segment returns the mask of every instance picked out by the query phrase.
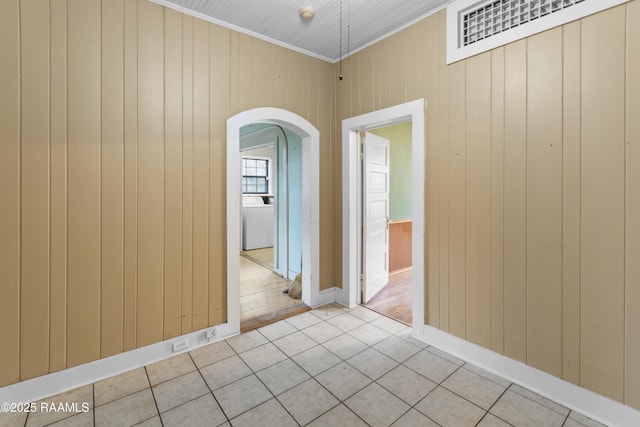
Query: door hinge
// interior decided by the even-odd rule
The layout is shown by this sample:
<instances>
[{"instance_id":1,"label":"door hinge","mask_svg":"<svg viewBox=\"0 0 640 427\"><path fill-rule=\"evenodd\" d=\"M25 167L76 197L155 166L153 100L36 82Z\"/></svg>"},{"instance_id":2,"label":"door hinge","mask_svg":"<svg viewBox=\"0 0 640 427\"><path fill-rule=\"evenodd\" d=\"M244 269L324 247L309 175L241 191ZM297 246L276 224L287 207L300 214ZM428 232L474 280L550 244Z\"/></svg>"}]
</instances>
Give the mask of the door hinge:
<instances>
[{"instance_id":1,"label":"door hinge","mask_svg":"<svg viewBox=\"0 0 640 427\"><path fill-rule=\"evenodd\" d=\"M364 283L365 279L365 276L363 272L360 276L360 279L361 283Z\"/></svg>"}]
</instances>

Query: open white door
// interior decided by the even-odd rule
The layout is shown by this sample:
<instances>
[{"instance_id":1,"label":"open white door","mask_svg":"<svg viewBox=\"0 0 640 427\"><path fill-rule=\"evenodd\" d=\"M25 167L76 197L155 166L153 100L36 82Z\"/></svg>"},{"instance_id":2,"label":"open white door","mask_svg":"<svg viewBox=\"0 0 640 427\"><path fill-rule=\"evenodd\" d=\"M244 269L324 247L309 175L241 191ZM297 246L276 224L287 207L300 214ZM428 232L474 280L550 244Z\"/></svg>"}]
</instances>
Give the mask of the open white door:
<instances>
[{"instance_id":1,"label":"open white door","mask_svg":"<svg viewBox=\"0 0 640 427\"><path fill-rule=\"evenodd\" d=\"M364 256L363 263L364 274L363 287L363 302L367 302L387 284L389 279L388 255L389 251L389 147L389 140L366 132L363 141L363 249Z\"/></svg>"}]
</instances>

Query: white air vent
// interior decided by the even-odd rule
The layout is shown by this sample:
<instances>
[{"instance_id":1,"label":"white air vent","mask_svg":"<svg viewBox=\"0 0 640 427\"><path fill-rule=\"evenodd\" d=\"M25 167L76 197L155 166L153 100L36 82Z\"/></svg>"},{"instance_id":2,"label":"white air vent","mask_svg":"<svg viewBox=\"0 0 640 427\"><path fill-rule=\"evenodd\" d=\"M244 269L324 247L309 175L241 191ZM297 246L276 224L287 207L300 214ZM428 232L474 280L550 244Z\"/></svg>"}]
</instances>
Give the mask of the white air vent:
<instances>
[{"instance_id":1,"label":"white air vent","mask_svg":"<svg viewBox=\"0 0 640 427\"><path fill-rule=\"evenodd\" d=\"M447 51L448 64L514 41L592 14L630 0L461 0L457 0L447 7Z\"/></svg>"}]
</instances>

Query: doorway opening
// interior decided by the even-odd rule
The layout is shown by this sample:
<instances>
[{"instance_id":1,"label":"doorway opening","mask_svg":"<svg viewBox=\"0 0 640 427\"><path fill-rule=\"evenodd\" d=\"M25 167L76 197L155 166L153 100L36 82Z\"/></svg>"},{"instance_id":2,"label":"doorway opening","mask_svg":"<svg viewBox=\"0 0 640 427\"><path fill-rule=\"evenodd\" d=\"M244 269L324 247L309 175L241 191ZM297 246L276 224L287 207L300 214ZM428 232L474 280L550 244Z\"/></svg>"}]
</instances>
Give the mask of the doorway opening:
<instances>
[{"instance_id":1,"label":"doorway opening","mask_svg":"<svg viewBox=\"0 0 640 427\"><path fill-rule=\"evenodd\" d=\"M362 177L362 165L360 161L360 132L370 131L375 129L406 122L411 122L411 179L412 183L411 194L411 277L412 325L414 334L421 334L425 323L425 203L425 167L426 163L425 136L425 117L426 105L424 98L344 120L342 123L343 195L343 294L348 305L353 306L363 303L360 283L363 261L363 250L361 236L363 224L361 212Z\"/></svg>"},{"instance_id":2,"label":"doorway opening","mask_svg":"<svg viewBox=\"0 0 640 427\"><path fill-rule=\"evenodd\" d=\"M412 297L411 293L412 275L412 215L411 208L412 202L411 131L411 121L359 133L362 162L361 192L362 242L361 300L366 307L409 325L412 323Z\"/></svg>"},{"instance_id":3,"label":"doorway opening","mask_svg":"<svg viewBox=\"0 0 640 427\"><path fill-rule=\"evenodd\" d=\"M319 132L311 123L296 114L282 109L265 107L249 110L238 114L227 120L227 241L227 321L232 331L241 332L240 297L240 265L242 245L242 157L240 149L241 131L244 126L261 124L278 126L291 132L301 138L301 167L302 171L301 188L301 240L302 302L311 308L318 299L319 292ZM241 329L247 329L244 324Z\"/></svg>"}]
</instances>

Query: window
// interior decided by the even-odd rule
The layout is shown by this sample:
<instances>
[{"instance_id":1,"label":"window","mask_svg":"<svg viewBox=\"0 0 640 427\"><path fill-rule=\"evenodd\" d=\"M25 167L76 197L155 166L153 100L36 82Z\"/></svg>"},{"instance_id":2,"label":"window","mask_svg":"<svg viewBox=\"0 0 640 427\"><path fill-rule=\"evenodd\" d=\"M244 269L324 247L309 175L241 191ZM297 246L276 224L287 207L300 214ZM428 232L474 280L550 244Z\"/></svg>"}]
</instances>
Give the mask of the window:
<instances>
[{"instance_id":1,"label":"window","mask_svg":"<svg viewBox=\"0 0 640 427\"><path fill-rule=\"evenodd\" d=\"M257 158L243 157L242 162L242 190L243 194L269 194L269 164L270 160L265 158Z\"/></svg>"}]
</instances>

